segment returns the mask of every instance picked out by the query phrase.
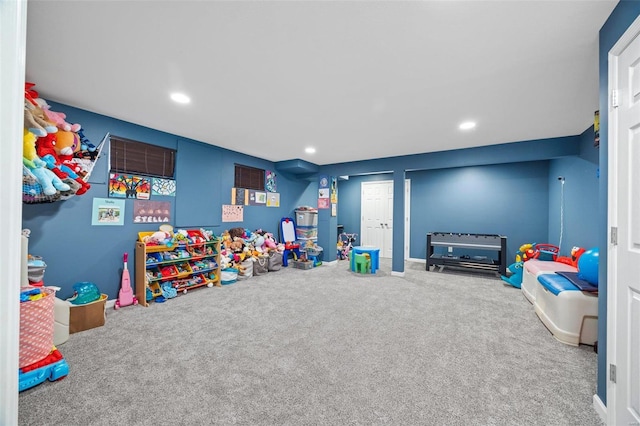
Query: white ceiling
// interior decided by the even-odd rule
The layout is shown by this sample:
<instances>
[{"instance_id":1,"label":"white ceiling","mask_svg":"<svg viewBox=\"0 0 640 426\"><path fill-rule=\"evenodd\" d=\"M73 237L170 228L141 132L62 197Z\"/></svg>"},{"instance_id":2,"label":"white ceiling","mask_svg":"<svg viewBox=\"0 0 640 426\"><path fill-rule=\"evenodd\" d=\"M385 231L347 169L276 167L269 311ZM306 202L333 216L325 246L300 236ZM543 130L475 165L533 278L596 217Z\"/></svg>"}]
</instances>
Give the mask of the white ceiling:
<instances>
[{"instance_id":1,"label":"white ceiling","mask_svg":"<svg viewBox=\"0 0 640 426\"><path fill-rule=\"evenodd\" d=\"M318 165L579 134L592 125L594 111L598 109L598 33L617 1L229 1L28 1L26 77L46 99L274 161L302 159ZM171 91L183 91L193 98L188 106L177 105L168 98ZM459 132L458 123L471 119L478 121L476 130ZM305 154L306 146L315 146L316 155Z\"/></svg>"}]
</instances>

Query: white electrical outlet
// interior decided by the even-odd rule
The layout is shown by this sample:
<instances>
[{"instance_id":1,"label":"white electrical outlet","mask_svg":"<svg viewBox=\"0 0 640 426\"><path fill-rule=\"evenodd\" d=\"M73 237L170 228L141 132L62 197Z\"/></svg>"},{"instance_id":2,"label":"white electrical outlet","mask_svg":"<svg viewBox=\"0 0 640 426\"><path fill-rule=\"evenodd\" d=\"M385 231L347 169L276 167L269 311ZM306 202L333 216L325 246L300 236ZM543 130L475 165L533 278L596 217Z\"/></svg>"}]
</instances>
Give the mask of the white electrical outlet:
<instances>
[{"instance_id":1,"label":"white electrical outlet","mask_svg":"<svg viewBox=\"0 0 640 426\"><path fill-rule=\"evenodd\" d=\"M448 249L448 253L452 253L453 251L453 247L449 246Z\"/></svg>"}]
</instances>

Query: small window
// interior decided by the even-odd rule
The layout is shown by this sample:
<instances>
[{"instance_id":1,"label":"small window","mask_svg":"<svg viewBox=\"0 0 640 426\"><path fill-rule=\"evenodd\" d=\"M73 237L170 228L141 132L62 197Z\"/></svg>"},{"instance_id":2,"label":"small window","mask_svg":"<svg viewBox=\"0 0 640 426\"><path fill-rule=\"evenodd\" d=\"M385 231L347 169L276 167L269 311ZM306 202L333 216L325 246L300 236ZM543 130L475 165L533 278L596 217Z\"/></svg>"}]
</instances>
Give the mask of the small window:
<instances>
[{"instance_id":1,"label":"small window","mask_svg":"<svg viewBox=\"0 0 640 426\"><path fill-rule=\"evenodd\" d=\"M265 186L265 171L261 169L235 164L235 172L234 187L258 190L263 191Z\"/></svg>"},{"instance_id":2,"label":"small window","mask_svg":"<svg viewBox=\"0 0 640 426\"><path fill-rule=\"evenodd\" d=\"M138 174L156 177L169 178L174 178L174 173L176 150L114 136L110 136L110 168L111 172Z\"/></svg>"}]
</instances>

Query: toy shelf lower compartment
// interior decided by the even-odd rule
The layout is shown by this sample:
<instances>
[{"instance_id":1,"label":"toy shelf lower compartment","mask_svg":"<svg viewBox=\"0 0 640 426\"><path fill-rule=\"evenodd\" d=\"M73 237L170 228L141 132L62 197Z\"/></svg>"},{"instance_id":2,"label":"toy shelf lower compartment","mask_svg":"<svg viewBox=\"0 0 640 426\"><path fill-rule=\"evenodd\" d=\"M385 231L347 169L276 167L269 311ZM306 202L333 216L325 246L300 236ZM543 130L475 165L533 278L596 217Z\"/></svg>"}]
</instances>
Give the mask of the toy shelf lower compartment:
<instances>
[{"instance_id":1,"label":"toy shelf lower compartment","mask_svg":"<svg viewBox=\"0 0 640 426\"><path fill-rule=\"evenodd\" d=\"M182 291L207 285L208 286L215 285L218 281L218 277L213 271L206 274L202 273L194 275L191 277L184 279L176 280L172 282L172 286L178 291Z\"/></svg>"},{"instance_id":2,"label":"toy shelf lower compartment","mask_svg":"<svg viewBox=\"0 0 640 426\"><path fill-rule=\"evenodd\" d=\"M179 292L186 292L187 290L205 286L216 286L219 280L215 270L212 270L205 273L200 273L185 277L179 278L170 278L162 279L146 283L152 294L153 298L160 296L162 296L162 286L166 283L170 283L171 287L175 289Z\"/></svg>"},{"instance_id":3,"label":"toy shelf lower compartment","mask_svg":"<svg viewBox=\"0 0 640 426\"><path fill-rule=\"evenodd\" d=\"M452 266L465 268L484 269L484 270L497 271L500 269L500 265L496 264L494 260L489 258L484 259L479 257L474 258L473 256L467 258L456 256L451 256L435 254L430 256L429 264L436 266L440 265L445 266Z\"/></svg>"},{"instance_id":4,"label":"toy shelf lower compartment","mask_svg":"<svg viewBox=\"0 0 640 426\"><path fill-rule=\"evenodd\" d=\"M446 266L475 269L496 272L502 275L506 275L506 237L495 234L477 234L455 233L434 232L427 233L426 266L427 271L436 266L444 267ZM489 256L455 255L454 250L458 251L477 250L491 252ZM448 253L441 253L444 248L448 248ZM436 252L436 247L440 248L440 252Z\"/></svg>"}]
</instances>

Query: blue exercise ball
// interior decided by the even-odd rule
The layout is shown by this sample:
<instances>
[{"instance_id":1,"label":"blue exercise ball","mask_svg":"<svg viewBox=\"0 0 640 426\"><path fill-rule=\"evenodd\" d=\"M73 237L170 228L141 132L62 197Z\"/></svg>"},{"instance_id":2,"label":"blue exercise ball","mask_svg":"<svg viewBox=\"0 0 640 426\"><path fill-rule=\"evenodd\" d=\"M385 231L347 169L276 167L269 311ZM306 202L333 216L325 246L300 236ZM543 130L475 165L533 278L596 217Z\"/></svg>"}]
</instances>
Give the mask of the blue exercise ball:
<instances>
[{"instance_id":1,"label":"blue exercise ball","mask_svg":"<svg viewBox=\"0 0 640 426\"><path fill-rule=\"evenodd\" d=\"M584 252L580 257L578 261L578 278L579 278L597 286L598 284L598 275L599 253L599 248L593 248Z\"/></svg>"}]
</instances>

